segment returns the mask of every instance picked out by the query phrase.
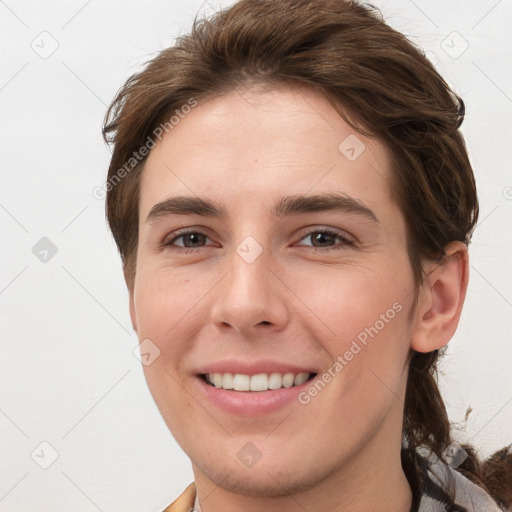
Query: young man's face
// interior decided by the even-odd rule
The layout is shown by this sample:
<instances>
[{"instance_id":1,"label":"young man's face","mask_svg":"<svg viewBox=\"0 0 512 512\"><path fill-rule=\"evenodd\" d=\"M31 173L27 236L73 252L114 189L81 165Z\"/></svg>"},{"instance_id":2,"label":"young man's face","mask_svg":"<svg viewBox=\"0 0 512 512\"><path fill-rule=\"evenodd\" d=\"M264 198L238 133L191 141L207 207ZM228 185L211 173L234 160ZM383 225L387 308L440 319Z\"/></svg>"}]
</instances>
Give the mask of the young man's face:
<instances>
[{"instance_id":1,"label":"young man's face","mask_svg":"<svg viewBox=\"0 0 512 512\"><path fill-rule=\"evenodd\" d=\"M130 308L140 341L148 339L160 350L159 356L144 368L149 387L168 427L193 463L196 476L224 488L249 495L278 495L311 487L354 461L371 466L380 458L399 457L407 355L412 326L408 317L414 297L414 282L406 250L405 219L390 195L390 156L380 142L365 139L344 122L324 98L309 90L284 88L270 92L235 92L200 103L151 151L142 174L140 197L140 229L135 282ZM207 209L194 213L165 202L181 196L213 203L224 215L217 216ZM335 209L329 202L286 199L325 195L340 198ZM235 385L239 390L217 388L205 382L205 373L219 386ZM251 382L256 390L290 385L297 376L297 386L247 392Z\"/></svg>"}]
</instances>

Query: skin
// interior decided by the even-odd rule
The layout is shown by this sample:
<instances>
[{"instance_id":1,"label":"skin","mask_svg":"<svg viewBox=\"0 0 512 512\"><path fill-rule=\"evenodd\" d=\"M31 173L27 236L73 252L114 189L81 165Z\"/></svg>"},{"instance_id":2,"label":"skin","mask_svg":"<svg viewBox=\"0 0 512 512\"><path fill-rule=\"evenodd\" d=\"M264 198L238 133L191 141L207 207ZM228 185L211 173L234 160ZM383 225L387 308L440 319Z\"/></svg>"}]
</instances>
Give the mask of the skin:
<instances>
[{"instance_id":1,"label":"skin","mask_svg":"<svg viewBox=\"0 0 512 512\"><path fill-rule=\"evenodd\" d=\"M130 292L130 313L140 341L148 338L160 349L160 356L144 369L149 388L172 434L191 460L199 498L204 512L246 510L409 511L412 493L400 464L401 431L409 349L429 351L447 344L456 329L467 285L468 261L465 245L458 242L448 245L446 262L439 266L427 264L428 278L420 290L417 308L411 311L416 288L406 250L406 223L390 192L391 158L382 143L356 135L366 148L353 162L337 149L341 142L354 132L323 97L308 89L284 87L272 90L244 89L202 101L150 152L141 179L139 240L134 288ZM320 377L350 347L353 340L397 303L403 307L307 405L295 401L276 412L257 417L232 414L220 409L200 394L196 370L202 365L228 357L243 359L267 358L316 368ZM358 214L336 211L301 213L280 218L269 212L281 196L338 192L356 199L374 212L378 223ZM170 197L180 195L203 196L223 205L228 215L224 220L193 215L168 215L146 222L152 207ZM235 250L248 235L254 238L264 251L253 263L247 263ZM250 441L261 454L261 459L250 469L240 462L236 454ZM348 244L333 236L319 245L311 235L327 227L352 241ZM181 227L207 235L199 242L183 237L164 247Z\"/></svg>"}]
</instances>

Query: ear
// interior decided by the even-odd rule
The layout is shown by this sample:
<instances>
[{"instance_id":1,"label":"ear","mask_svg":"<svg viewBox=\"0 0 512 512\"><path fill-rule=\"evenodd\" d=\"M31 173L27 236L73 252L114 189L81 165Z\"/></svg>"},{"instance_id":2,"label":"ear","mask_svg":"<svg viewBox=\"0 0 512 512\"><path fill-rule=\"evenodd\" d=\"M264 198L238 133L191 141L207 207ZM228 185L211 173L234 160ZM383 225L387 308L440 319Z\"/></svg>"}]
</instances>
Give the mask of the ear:
<instances>
[{"instance_id":1,"label":"ear","mask_svg":"<svg viewBox=\"0 0 512 512\"><path fill-rule=\"evenodd\" d=\"M440 263L433 264L421 288L412 329L411 342L411 348L418 352L426 353L441 348L448 343L456 331L465 297L469 278L469 259L466 244L457 241L449 244L445 249L445 256Z\"/></svg>"},{"instance_id":2,"label":"ear","mask_svg":"<svg viewBox=\"0 0 512 512\"><path fill-rule=\"evenodd\" d=\"M137 326L135 310L134 303L133 291L129 291L129 311L132 324L133 328L134 331L137 332Z\"/></svg>"},{"instance_id":3,"label":"ear","mask_svg":"<svg viewBox=\"0 0 512 512\"><path fill-rule=\"evenodd\" d=\"M124 269L124 276L126 284L128 289L129 295L129 312L132 324L134 331L137 331L137 324L135 311L134 300L134 282L128 278L128 274L126 269Z\"/></svg>"}]
</instances>

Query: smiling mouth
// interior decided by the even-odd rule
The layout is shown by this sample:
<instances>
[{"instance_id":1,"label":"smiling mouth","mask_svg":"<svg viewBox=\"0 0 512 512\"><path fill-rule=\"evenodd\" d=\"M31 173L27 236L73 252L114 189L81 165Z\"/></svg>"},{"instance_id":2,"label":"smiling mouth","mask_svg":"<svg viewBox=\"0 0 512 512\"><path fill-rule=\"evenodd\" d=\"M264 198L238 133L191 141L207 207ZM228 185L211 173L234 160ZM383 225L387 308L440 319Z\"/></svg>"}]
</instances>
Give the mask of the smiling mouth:
<instances>
[{"instance_id":1,"label":"smiling mouth","mask_svg":"<svg viewBox=\"0 0 512 512\"><path fill-rule=\"evenodd\" d=\"M289 388L298 386L314 378L317 374L315 373L303 372L295 374L293 373L281 373L275 372L268 374L262 373L253 375L225 373L217 373L201 374L200 377L210 386L220 389L244 392L259 392L284 388Z\"/></svg>"}]
</instances>

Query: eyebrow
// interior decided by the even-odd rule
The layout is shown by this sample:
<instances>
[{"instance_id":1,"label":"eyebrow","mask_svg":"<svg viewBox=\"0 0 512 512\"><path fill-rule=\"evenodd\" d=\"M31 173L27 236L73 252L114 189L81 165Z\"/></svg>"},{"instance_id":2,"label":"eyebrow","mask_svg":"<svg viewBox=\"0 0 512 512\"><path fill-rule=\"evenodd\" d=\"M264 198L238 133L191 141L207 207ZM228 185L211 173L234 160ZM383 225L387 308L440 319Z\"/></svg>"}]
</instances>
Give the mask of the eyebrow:
<instances>
[{"instance_id":1,"label":"eyebrow","mask_svg":"<svg viewBox=\"0 0 512 512\"><path fill-rule=\"evenodd\" d=\"M375 213L357 199L343 194L331 193L312 195L295 195L283 197L276 202L271 210L271 214L277 217L283 217L294 214L317 212L338 211L343 213L360 215L375 223L379 223ZM169 215L196 215L215 218L224 218L228 216L226 208L212 200L195 196L177 196L165 200L154 205L148 215L146 222L150 222Z\"/></svg>"}]
</instances>

